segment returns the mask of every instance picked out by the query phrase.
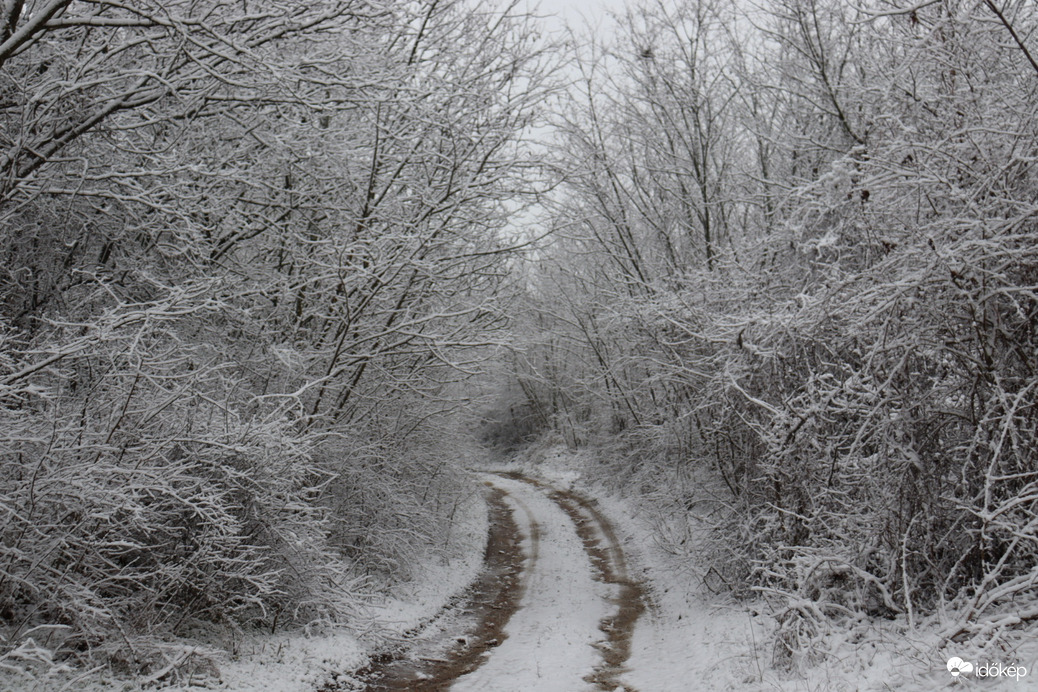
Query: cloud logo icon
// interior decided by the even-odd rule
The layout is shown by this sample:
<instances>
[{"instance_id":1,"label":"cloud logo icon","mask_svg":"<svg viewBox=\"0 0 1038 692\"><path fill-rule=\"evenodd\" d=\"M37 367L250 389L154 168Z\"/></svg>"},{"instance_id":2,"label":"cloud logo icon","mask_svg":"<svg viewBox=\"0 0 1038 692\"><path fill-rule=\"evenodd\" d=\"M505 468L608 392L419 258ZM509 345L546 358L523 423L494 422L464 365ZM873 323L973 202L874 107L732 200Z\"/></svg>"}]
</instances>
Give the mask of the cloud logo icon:
<instances>
[{"instance_id":1,"label":"cloud logo icon","mask_svg":"<svg viewBox=\"0 0 1038 692\"><path fill-rule=\"evenodd\" d=\"M951 657L947 663L947 668L953 677L958 677L962 674L969 673L974 670L974 666L971 662L965 661L958 657Z\"/></svg>"}]
</instances>

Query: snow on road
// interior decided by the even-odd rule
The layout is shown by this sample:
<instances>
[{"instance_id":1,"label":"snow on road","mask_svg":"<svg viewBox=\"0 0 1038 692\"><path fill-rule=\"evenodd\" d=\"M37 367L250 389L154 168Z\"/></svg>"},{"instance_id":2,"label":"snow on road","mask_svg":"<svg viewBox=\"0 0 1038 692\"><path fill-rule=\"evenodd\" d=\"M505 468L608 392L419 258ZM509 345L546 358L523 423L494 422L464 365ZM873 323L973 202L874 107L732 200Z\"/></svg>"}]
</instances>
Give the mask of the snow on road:
<instances>
[{"instance_id":1,"label":"snow on road","mask_svg":"<svg viewBox=\"0 0 1038 692\"><path fill-rule=\"evenodd\" d=\"M519 610L512 617L505 629L507 637L500 646L490 651L486 663L473 672L459 678L450 689L456 692L513 692L535 690L539 692L575 692L598 689L587 680L603 662L597 647L605 638L598 625L614 609L607 599L614 596L614 587L594 581L591 561L570 517L541 490L522 481L494 476L490 482L508 493L507 500L524 535L523 548L526 555L523 577L523 592Z\"/></svg>"}]
</instances>

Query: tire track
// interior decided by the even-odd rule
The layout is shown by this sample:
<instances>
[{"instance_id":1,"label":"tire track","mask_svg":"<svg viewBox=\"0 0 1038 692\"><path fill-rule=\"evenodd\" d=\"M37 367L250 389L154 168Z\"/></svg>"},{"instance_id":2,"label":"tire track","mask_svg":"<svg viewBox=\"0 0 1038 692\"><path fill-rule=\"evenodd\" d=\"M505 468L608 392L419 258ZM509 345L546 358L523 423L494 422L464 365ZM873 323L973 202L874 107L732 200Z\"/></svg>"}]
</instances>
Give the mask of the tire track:
<instances>
[{"instance_id":1,"label":"tire track","mask_svg":"<svg viewBox=\"0 0 1038 692\"><path fill-rule=\"evenodd\" d=\"M328 684L320 692L344 690L438 692L449 690L452 684L493 658L499 667L509 660L488 654L506 639L505 627L519 608L531 576L537 573L543 529L533 511L516 495L488 482L486 494L491 525L484 557L485 566L476 581L437 617L404 636L412 642L386 653L357 674L367 685L360 688ZM642 584L630 579L622 547L610 522L590 501L576 493L518 473L498 473L500 477L528 485L549 500L569 519L575 534L573 549L584 550L591 567L584 578L612 586L611 595L601 597L613 608L597 622L604 639L588 641L602 661L595 666L593 655L587 660L594 670L582 679L597 690L637 692L634 688L619 682L631 652L631 641L636 621L645 608ZM446 634L425 639L421 636L441 619L460 615L464 635L452 638ZM521 648L539 620L522 624L517 641ZM489 673L494 681L498 675L507 675L507 668ZM524 531L529 535L525 553L521 545ZM527 660L514 659L514 665L525 666ZM514 658L518 650L513 646L509 656ZM558 532L553 522L549 532ZM545 622L544 627L558 627Z\"/></svg>"},{"instance_id":2,"label":"tire track","mask_svg":"<svg viewBox=\"0 0 1038 692\"><path fill-rule=\"evenodd\" d=\"M585 679L602 663L601 652L595 647L604 638L598 628L602 619L613 612L613 607L605 598L613 595L613 589L595 581L595 570L571 519L544 491L521 481L499 476L491 482L508 492L508 502L522 531L531 534L535 531L527 524L530 514L539 525L539 546L536 563L531 565L524 575L526 589L519 609L508 625L508 639L490 655L485 665L470 675L459 677L451 692L592 692L599 688ZM524 541L523 549L533 553L530 543Z\"/></svg>"},{"instance_id":3,"label":"tire track","mask_svg":"<svg viewBox=\"0 0 1038 692\"><path fill-rule=\"evenodd\" d=\"M629 577L626 561L620 542L610 522L590 501L574 492L557 488L547 483L516 472L498 474L503 477L527 483L541 490L563 510L571 520L591 562L596 580L617 587L617 595L607 600L617 608L615 613L602 619L598 627L606 636L606 640L596 645L604 661L585 681L594 684L598 689L609 691L637 692L634 688L620 683L619 678L628 669L624 666L631 653L631 642L636 621L645 609L642 585Z\"/></svg>"},{"instance_id":4,"label":"tire track","mask_svg":"<svg viewBox=\"0 0 1038 692\"><path fill-rule=\"evenodd\" d=\"M477 578L456 602L448 605L432 622L427 623L404 635L412 643L375 657L367 667L354 674L366 683L362 690L369 692L407 691L414 692L444 692L459 677L478 669L487 658L485 654L506 639L505 626L518 608L525 588L523 576L525 561L536 559L539 544L540 528L527 508L505 491L487 483L486 495L490 527L484 555L484 567ZM463 636L432 642L418 642L420 635L436 621L455 613L463 613L463 622L470 623ZM520 546L523 536L508 505L509 501L521 508L529 516L530 556L525 560ZM330 683L318 692L333 692L358 689Z\"/></svg>"}]
</instances>

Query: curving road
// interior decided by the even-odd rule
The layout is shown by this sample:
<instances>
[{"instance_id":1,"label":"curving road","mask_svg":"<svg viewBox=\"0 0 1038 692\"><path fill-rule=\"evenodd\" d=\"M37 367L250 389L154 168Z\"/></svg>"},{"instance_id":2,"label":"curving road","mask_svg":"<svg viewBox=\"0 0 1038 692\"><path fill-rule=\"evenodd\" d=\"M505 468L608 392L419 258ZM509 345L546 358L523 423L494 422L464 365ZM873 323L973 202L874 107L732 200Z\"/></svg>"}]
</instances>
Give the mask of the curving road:
<instances>
[{"instance_id":1,"label":"curving road","mask_svg":"<svg viewBox=\"0 0 1038 692\"><path fill-rule=\"evenodd\" d=\"M633 628L644 607L641 586L628 578L626 562L613 528L592 502L579 495L515 473L486 476L492 521L483 574L453 609L459 615L449 637L427 641L409 651L374 665L367 673L368 690L495 692L575 692L605 690L637 691L622 682Z\"/></svg>"}]
</instances>

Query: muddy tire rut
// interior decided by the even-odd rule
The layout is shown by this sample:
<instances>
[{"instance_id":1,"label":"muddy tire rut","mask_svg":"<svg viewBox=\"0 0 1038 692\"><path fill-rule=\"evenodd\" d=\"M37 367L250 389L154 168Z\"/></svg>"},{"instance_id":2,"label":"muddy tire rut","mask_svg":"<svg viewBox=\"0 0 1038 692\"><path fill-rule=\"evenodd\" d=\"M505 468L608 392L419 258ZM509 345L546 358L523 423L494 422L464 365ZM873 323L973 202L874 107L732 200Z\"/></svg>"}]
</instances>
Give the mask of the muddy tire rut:
<instances>
[{"instance_id":1,"label":"muddy tire rut","mask_svg":"<svg viewBox=\"0 0 1038 692\"><path fill-rule=\"evenodd\" d=\"M468 623L464 634L449 641L427 642L419 641L419 636L432 622L405 635L405 645L374 658L369 666L354 674L366 684L363 689L369 692L399 691L436 692L447 690L457 678L477 668L485 659L484 653L500 644L505 638L504 627L519 605L523 591L522 578L524 554L520 546L523 537L505 500L506 492L488 485L487 496L490 528L484 554L484 566L476 580L433 621L456 615L464 623ZM325 687L321 692L353 688ZM531 542L536 546L536 537L531 535Z\"/></svg>"},{"instance_id":2,"label":"muddy tire rut","mask_svg":"<svg viewBox=\"0 0 1038 692\"><path fill-rule=\"evenodd\" d=\"M587 499L570 490L559 489L544 482L517 473L503 474L503 476L531 484L547 494L570 518L592 563L596 580L617 587L617 595L609 600L616 606L616 612L600 621L599 629L608 637L597 646L603 657L603 663L586 680L602 690L630 692L637 692L634 688L620 683L619 676L626 671L625 664L630 655L633 632L636 621L645 610L644 593L640 583L630 578L621 544L609 520Z\"/></svg>"},{"instance_id":3,"label":"muddy tire rut","mask_svg":"<svg viewBox=\"0 0 1038 692\"><path fill-rule=\"evenodd\" d=\"M370 692L397 690L432 692L450 689L457 679L476 670L493 656L493 650L507 638L506 625L521 606L528 576L537 565L542 527L530 509L514 495L488 481L486 494L490 524L483 568L476 580L432 621L451 618L453 636L424 638L431 622L406 635L403 645L372 660L368 667L354 674ZM634 624L645 608L641 585L629 577L621 545L611 524L590 501L577 494L518 473L500 473L500 477L530 485L553 502L568 517L590 564L592 580L609 585L610 595L605 597L610 612L597 625L603 638L593 642L601 661L583 681L594 689L629 692L637 692L619 681L629 657ZM320 692L355 689L331 685L323 687ZM524 515L525 536L516 519L516 511Z\"/></svg>"}]
</instances>

